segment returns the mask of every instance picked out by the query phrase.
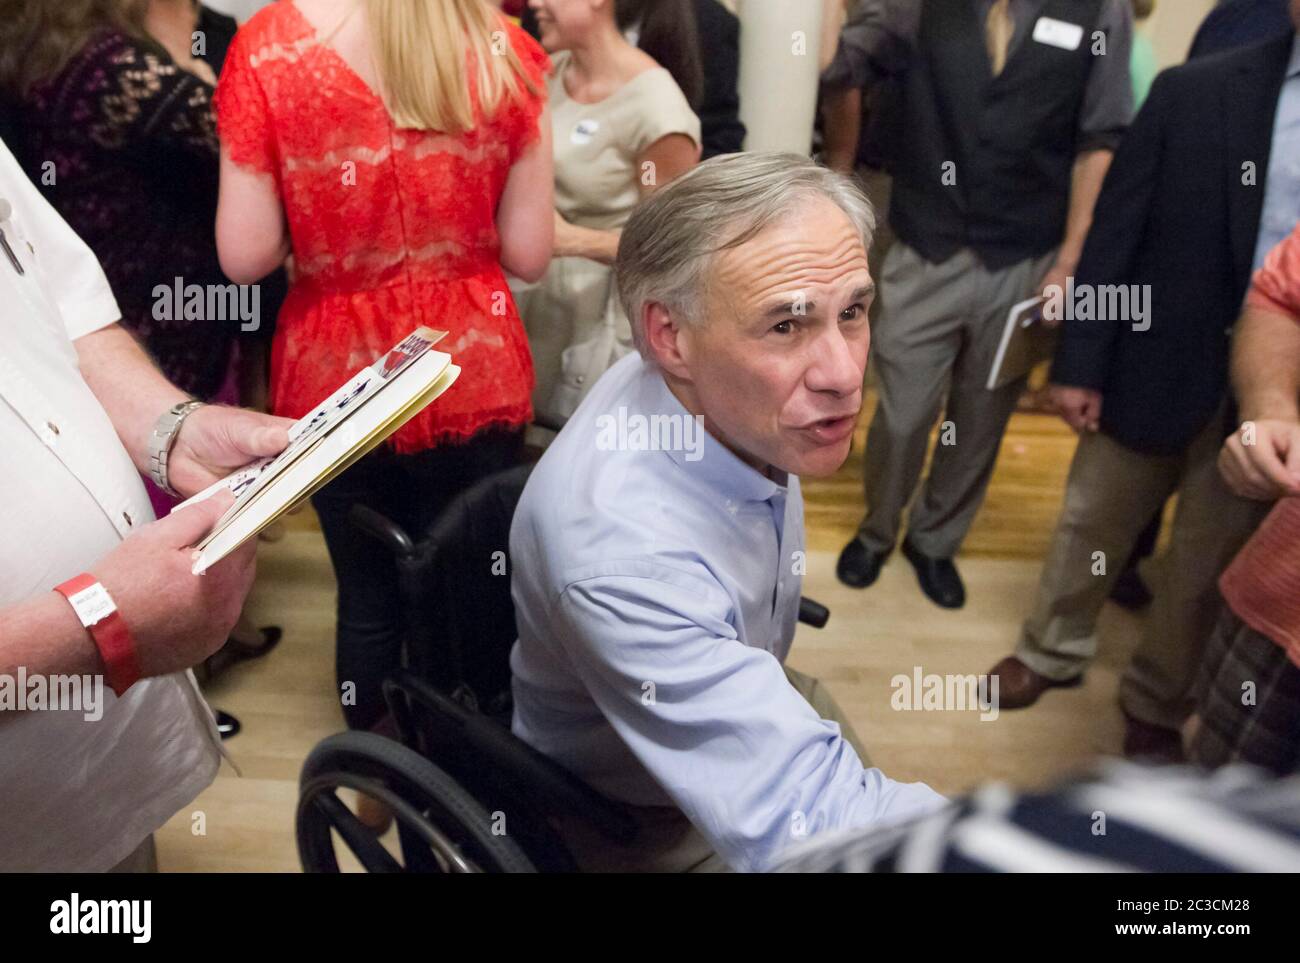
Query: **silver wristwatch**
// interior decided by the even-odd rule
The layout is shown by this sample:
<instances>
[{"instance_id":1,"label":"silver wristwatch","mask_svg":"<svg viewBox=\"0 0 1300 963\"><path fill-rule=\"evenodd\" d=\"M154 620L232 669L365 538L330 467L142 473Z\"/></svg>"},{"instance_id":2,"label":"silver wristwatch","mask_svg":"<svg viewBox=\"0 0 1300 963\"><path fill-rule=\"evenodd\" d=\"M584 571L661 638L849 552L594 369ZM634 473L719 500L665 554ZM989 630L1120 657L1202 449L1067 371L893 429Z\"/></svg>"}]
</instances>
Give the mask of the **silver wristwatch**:
<instances>
[{"instance_id":1,"label":"silver wristwatch","mask_svg":"<svg viewBox=\"0 0 1300 963\"><path fill-rule=\"evenodd\" d=\"M150 477L159 488L173 496L179 495L170 485L168 473L168 459L179 433L182 424L187 417L205 403L195 400L177 403L158 418L148 441L148 461Z\"/></svg>"}]
</instances>

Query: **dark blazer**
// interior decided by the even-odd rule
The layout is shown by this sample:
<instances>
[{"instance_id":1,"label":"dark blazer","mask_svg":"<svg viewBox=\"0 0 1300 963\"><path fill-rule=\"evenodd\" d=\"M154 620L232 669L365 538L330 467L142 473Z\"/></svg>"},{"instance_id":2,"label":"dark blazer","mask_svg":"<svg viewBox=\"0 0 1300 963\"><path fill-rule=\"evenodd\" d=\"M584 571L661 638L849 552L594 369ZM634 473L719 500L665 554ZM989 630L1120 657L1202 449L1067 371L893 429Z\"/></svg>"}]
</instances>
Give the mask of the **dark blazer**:
<instances>
[{"instance_id":1,"label":"dark blazer","mask_svg":"<svg viewBox=\"0 0 1300 963\"><path fill-rule=\"evenodd\" d=\"M1188 57L1192 59L1225 51L1250 44L1259 44L1283 34L1290 36L1294 29L1290 19L1287 0L1225 0L1211 10L1196 32Z\"/></svg>"},{"instance_id":2,"label":"dark blazer","mask_svg":"<svg viewBox=\"0 0 1300 963\"><path fill-rule=\"evenodd\" d=\"M1215 414L1227 390L1230 334L1248 287L1264 197L1275 109L1293 41L1290 34L1262 44L1203 58L1163 72L1117 150L1096 205L1093 223L1075 276L1077 285L1150 285L1149 330L1137 331L1131 318L1065 321L1052 372L1053 383L1098 389L1103 396L1100 430L1133 449L1160 454L1179 453Z\"/></svg>"}]
</instances>

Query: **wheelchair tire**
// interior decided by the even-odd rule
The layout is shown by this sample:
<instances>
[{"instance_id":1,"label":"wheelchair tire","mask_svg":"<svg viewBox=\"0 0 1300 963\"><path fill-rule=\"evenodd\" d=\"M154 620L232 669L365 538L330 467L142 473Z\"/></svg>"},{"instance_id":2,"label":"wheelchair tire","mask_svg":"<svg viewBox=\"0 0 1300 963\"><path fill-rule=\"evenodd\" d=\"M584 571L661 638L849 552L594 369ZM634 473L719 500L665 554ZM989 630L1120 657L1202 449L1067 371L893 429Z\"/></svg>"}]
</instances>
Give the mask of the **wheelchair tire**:
<instances>
[{"instance_id":1,"label":"wheelchair tire","mask_svg":"<svg viewBox=\"0 0 1300 963\"><path fill-rule=\"evenodd\" d=\"M339 873L333 834L336 830L370 872L537 872L533 864L518 845L507 836L494 833L494 818L454 778L419 754L397 742L374 733L348 731L324 739L310 752L302 768L296 830L300 859L306 872ZM385 850L375 834L358 821L336 796L337 788L357 789L388 803L397 822L406 864L402 865Z\"/></svg>"}]
</instances>

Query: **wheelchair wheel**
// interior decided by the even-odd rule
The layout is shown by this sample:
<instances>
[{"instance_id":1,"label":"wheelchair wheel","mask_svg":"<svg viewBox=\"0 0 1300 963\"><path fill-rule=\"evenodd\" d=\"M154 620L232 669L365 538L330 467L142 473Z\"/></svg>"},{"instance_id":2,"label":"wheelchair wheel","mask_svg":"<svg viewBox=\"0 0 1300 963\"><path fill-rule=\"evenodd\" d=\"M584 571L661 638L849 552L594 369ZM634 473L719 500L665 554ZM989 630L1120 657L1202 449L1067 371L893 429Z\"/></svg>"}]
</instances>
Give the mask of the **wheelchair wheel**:
<instances>
[{"instance_id":1,"label":"wheelchair wheel","mask_svg":"<svg viewBox=\"0 0 1300 963\"><path fill-rule=\"evenodd\" d=\"M306 758L301 775L296 830L300 859L306 872L340 873L333 835L337 833L368 872L537 872L532 863L512 839L494 833L493 817L448 774L417 753L392 740L367 732L344 732L321 741ZM371 829L361 823L336 793L339 788L355 789L383 802L392 810L398 828L402 860L392 854Z\"/></svg>"}]
</instances>

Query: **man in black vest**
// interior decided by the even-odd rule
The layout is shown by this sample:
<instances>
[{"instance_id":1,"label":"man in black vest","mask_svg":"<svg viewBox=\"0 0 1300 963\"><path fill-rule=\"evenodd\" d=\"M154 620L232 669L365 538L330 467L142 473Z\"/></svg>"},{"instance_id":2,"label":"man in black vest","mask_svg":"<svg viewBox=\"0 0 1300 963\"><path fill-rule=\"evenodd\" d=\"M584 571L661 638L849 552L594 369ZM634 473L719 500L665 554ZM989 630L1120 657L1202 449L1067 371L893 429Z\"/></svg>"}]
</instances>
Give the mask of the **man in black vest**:
<instances>
[{"instance_id":1,"label":"man in black vest","mask_svg":"<svg viewBox=\"0 0 1300 963\"><path fill-rule=\"evenodd\" d=\"M928 479L911 509L904 549L926 595L942 607L961 607L966 593L952 561L983 499L1005 425L1023 387L1023 380L990 392L985 386L1008 311L1016 303L1073 274L1091 219L1093 203L1133 107L1129 64L1132 24L1130 0L860 0L842 35L835 60L822 76L829 95L887 76L897 85L896 114L886 146L894 180L889 222L897 236L880 273L882 313L872 337L880 395L865 453L866 518L838 561L837 574L849 586L871 585L898 538L901 514L917 488L932 427L947 389L946 410Z\"/></svg>"},{"instance_id":2,"label":"man in black vest","mask_svg":"<svg viewBox=\"0 0 1300 963\"><path fill-rule=\"evenodd\" d=\"M1049 688L1076 683L1097 652L1096 620L1115 576L1147 518L1177 489L1180 498L1150 618L1121 684L1126 754L1176 761L1184 757L1179 729L1193 709L1192 685L1221 602L1215 582L1271 506L1232 494L1215 467L1221 445L1236 423L1227 394L1230 335L1253 270L1300 219L1300 43L1292 33L1256 46L1202 58L1162 73L1120 148L1104 185L1075 281L1076 287L1146 289L1150 308L1142 321L1109 313L1092 320L1066 319L1052 371L1053 395L1064 416L1080 433L1061 516L1016 653L996 664L1001 709L1030 705ZM1290 2L1300 24L1300 0Z\"/></svg>"}]
</instances>

